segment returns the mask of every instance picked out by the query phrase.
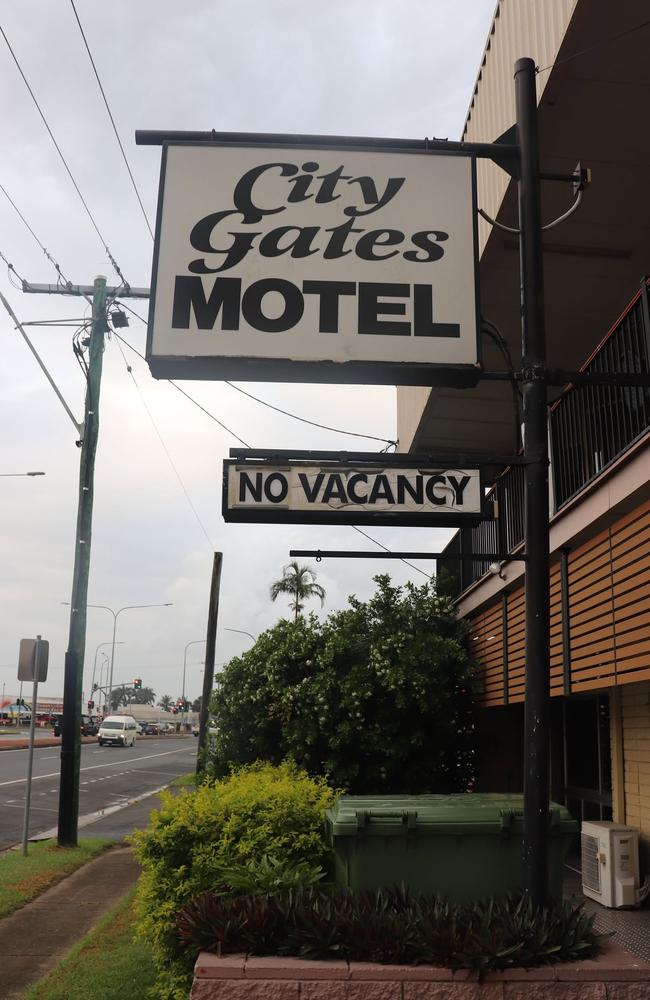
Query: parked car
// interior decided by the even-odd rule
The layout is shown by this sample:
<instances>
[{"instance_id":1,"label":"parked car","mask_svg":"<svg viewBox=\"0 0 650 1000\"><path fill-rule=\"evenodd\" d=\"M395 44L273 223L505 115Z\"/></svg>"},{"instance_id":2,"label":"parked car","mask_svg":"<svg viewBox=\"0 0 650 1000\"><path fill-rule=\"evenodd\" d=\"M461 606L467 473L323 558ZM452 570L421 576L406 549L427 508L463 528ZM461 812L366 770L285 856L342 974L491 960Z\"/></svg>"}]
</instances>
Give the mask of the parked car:
<instances>
[{"instance_id":1,"label":"parked car","mask_svg":"<svg viewBox=\"0 0 650 1000\"><path fill-rule=\"evenodd\" d=\"M80 731L82 736L92 736L98 734L99 726L97 720L87 715L81 715ZM57 737L61 736L62 724L62 715L54 716L53 725L53 735Z\"/></svg>"},{"instance_id":2,"label":"parked car","mask_svg":"<svg viewBox=\"0 0 650 1000\"><path fill-rule=\"evenodd\" d=\"M159 728L157 724L151 723L145 723L143 731L144 735L159 735Z\"/></svg>"},{"instance_id":3,"label":"parked car","mask_svg":"<svg viewBox=\"0 0 650 1000\"><path fill-rule=\"evenodd\" d=\"M81 720L81 734L87 736L92 736L97 735L99 728L97 720L90 716L86 715L82 715Z\"/></svg>"}]
</instances>

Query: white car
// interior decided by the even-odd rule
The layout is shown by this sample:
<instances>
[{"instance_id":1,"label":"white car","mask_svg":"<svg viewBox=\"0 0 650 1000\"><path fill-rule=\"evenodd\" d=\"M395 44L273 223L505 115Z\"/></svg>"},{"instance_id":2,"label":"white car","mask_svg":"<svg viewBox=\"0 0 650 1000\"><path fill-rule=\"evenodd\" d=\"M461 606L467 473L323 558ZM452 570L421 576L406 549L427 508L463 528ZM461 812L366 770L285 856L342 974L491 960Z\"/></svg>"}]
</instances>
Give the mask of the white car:
<instances>
[{"instance_id":1,"label":"white car","mask_svg":"<svg viewBox=\"0 0 650 1000\"><path fill-rule=\"evenodd\" d=\"M120 716L116 715L107 717L102 722L98 734L98 742L100 746L108 745L127 746L134 746L138 729L138 725L132 716Z\"/></svg>"}]
</instances>

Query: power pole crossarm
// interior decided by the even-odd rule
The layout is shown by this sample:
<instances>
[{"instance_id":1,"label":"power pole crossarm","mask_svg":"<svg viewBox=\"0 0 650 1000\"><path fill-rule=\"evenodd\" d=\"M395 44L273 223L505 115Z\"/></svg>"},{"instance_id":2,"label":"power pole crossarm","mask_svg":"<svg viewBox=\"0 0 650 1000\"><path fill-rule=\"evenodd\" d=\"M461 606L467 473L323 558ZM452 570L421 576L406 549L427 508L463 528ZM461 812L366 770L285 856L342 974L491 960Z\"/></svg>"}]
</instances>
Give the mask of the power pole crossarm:
<instances>
[{"instance_id":1,"label":"power pole crossarm","mask_svg":"<svg viewBox=\"0 0 650 1000\"><path fill-rule=\"evenodd\" d=\"M23 292L39 294L55 294L69 296L93 297L94 292L94 286L69 284L65 285L34 283L23 281ZM147 299L151 296L149 288L141 287L133 287L123 284L116 286L106 286L106 292L107 298L116 295L120 298L130 298Z\"/></svg>"}]
</instances>

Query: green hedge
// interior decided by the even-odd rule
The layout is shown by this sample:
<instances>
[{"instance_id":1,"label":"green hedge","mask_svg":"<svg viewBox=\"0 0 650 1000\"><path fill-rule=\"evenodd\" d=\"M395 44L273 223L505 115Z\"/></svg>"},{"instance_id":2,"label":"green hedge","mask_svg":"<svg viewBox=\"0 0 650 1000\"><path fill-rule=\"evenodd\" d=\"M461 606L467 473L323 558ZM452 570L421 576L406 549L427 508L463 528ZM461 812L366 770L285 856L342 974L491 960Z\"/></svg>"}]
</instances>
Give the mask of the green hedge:
<instances>
[{"instance_id":1,"label":"green hedge","mask_svg":"<svg viewBox=\"0 0 650 1000\"><path fill-rule=\"evenodd\" d=\"M304 862L315 866L327 863L329 852L324 841L324 812L333 802L334 794L323 779L313 779L287 761L277 766L259 762L235 772L223 781L205 783L195 791L163 792L161 809L153 813L148 828L133 836L136 856L143 869L138 885L135 902L139 934L152 946L159 973L158 980L152 995L163 1000L186 1000L192 964L180 951L175 933L175 920L182 906L203 892L221 888L224 868L270 856L281 862Z\"/></svg>"}]
</instances>

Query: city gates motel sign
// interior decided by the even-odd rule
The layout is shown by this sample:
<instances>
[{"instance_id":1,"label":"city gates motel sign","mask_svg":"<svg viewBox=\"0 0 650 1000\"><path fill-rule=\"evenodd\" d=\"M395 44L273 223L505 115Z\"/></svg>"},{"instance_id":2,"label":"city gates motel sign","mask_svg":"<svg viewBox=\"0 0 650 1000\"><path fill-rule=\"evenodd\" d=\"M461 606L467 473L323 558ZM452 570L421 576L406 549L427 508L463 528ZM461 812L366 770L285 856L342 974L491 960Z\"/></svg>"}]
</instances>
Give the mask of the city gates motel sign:
<instances>
[{"instance_id":1,"label":"city gates motel sign","mask_svg":"<svg viewBox=\"0 0 650 1000\"><path fill-rule=\"evenodd\" d=\"M383 384L474 384L479 373L475 158L388 147L289 145L269 142L164 143L146 355L154 377Z\"/></svg>"}]
</instances>

